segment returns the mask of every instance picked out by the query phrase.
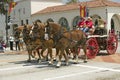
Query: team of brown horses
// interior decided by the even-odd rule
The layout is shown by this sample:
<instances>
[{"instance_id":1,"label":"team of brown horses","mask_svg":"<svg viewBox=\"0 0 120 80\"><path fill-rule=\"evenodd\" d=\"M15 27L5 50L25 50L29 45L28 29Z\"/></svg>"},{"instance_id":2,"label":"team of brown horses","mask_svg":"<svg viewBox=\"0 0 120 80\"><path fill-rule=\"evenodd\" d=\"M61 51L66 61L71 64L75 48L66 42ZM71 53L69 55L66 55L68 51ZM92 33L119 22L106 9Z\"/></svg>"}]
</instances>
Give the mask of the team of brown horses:
<instances>
[{"instance_id":1,"label":"team of brown horses","mask_svg":"<svg viewBox=\"0 0 120 80\"><path fill-rule=\"evenodd\" d=\"M47 56L46 55L44 55L44 51L48 48L47 57L49 54L50 55L50 59L49 64L53 64L53 59L55 58L57 59L58 57L58 61L56 65L58 67L62 66L61 65L61 60L63 55L65 59L65 64L68 65L69 61L68 53L69 55L70 53L69 49L70 50L73 50L74 48L74 52L73 55L74 55L76 60L75 63L78 63L78 47L81 46L81 49L82 47L85 54L84 62L87 62L86 47L86 39L87 39L85 34L83 34L85 33L79 30L72 30L68 31L63 27L59 24L52 22L42 23L38 21L35 21L32 26L28 25L24 25L24 26L16 28L15 33L15 38L16 36L20 36L19 34L22 32L24 43L25 41L27 51L28 51L29 56L28 61L31 61L31 56L34 57L33 52L37 52L39 57L39 62L41 62L41 57L44 58ZM54 48L56 49L56 54L52 52L53 47ZM56 55L54 58L53 55ZM41 53L40 51L39 49L41 49Z\"/></svg>"}]
</instances>

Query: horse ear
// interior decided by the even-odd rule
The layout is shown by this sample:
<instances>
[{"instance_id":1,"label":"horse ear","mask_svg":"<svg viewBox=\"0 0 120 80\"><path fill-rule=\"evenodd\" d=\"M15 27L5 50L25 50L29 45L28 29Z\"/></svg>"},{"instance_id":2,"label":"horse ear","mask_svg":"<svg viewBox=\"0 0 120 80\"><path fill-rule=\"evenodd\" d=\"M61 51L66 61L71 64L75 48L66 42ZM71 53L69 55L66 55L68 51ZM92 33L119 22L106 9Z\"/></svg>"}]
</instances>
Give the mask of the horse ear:
<instances>
[{"instance_id":1,"label":"horse ear","mask_svg":"<svg viewBox=\"0 0 120 80\"><path fill-rule=\"evenodd\" d=\"M49 21L47 21L47 25L49 25Z\"/></svg>"}]
</instances>

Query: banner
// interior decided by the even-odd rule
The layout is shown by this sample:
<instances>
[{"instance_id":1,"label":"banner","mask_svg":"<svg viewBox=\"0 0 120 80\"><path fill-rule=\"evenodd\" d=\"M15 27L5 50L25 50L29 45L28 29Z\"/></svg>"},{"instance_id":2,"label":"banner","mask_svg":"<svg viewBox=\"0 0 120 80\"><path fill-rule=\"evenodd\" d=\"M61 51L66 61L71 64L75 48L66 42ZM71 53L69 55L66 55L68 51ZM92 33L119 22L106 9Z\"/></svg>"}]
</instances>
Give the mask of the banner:
<instances>
[{"instance_id":1,"label":"banner","mask_svg":"<svg viewBox=\"0 0 120 80\"><path fill-rule=\"evenodd\" d=\"M89 11L88 7L81 5L80 6L80 17L88 17L89 15Z\"/></svg>"},{"instance_id":2,"label":"banner","mask_svg":"<svg viewBox=\"0 0 120 80\"><path fill-rule=\"evenodd\" d=\"M13 9L17 4L16 2L11 2L10 1L9 6L8 14L10 14Z\"/></svg>"}]
</instances>

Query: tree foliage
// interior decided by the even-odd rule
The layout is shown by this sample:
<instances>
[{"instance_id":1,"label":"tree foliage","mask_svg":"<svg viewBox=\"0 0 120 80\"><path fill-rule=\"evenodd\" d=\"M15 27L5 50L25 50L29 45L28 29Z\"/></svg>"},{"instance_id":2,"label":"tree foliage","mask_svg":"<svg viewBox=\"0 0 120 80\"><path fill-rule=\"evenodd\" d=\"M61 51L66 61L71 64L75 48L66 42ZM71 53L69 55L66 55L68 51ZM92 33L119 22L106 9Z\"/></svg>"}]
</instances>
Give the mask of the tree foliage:
<instances>
[{"instance_id":1,"label":"tree foliage","mask_svg":"<svg viewBox=\"0 0 120 80\"><path fill-rule=\"evenodd\" d=\"M77 0L68 0L70 1L66 4L76 3L79 1Z\"/></svg>"},{"instance_id":2,"label":"tree foliage","mask_svg":"<svg viewBox=\"0 0 120 80\"><path fill-rule=\"evenodd\" d=\"M14 0L0 0L0 14L5 14L6 12L5 7L4 9L5 4L8 4L8 6L10 2Z\"/></svg>"}]
</instances>

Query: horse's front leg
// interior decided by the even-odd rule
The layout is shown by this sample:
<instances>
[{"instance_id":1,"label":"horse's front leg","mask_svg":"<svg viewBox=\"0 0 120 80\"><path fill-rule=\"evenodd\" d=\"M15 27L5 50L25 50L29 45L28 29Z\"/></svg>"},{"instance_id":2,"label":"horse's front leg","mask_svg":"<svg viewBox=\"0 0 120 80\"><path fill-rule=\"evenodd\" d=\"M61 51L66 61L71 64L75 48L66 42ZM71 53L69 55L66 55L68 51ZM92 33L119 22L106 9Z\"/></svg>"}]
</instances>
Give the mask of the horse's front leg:
<instances>
[{"instance_id":1,"label":"horse's front leg","mask_svg":"<svg viewBox=\"0 0 120 80\"><path fill-rule=\"evenodd\" d=\"M49 64L53 64L53 58L52 51L52 47L50 48L48 48L48 54L50 54L50 59Z\"/></svg>"},{"instance_id":2,"label":"horse's front leg","mask_svg":"<svg viewBox=\"0 0 120 80\"><path fill-rule=\"evenodd\" d=\"M40 53L43 58L43 59L47 58L46 60L48 61L48 52L45 57L44 52L46 49L45 47L42 47L41 53Z\"/></svg>"},{"instance_id":3,"label":"horse's front leg","mask_svg":"<svg viewBox=\"0 0 120 80\"><path fill-rule=\"evenodd\" d=\"M61 62L62 56L64 52L64 50L60 50L60 52L58 62L56 66L58 69L61 65Z\"/></svg>"},{"instance_id":4,"label":"horse's front leg","mask_svg":"<svg viewBox=\"0 0 120 80\"><path fill-rule=\"evenodd\" d=\"M36 49L39 59L36 61L39 63L41 63L41 56L38 48L37 51Z\"/></svg>"},{"instance_id":5,"label":"horse's front leg","mask_svg":"<svg viewBox=\"0 0 120 80\"><path fill-rule=\"evenodd\" d=\"M28 50L28 58L27 62L31 62L31 57L32 51L30 50Z\"/></svg>"}]
</instances>

